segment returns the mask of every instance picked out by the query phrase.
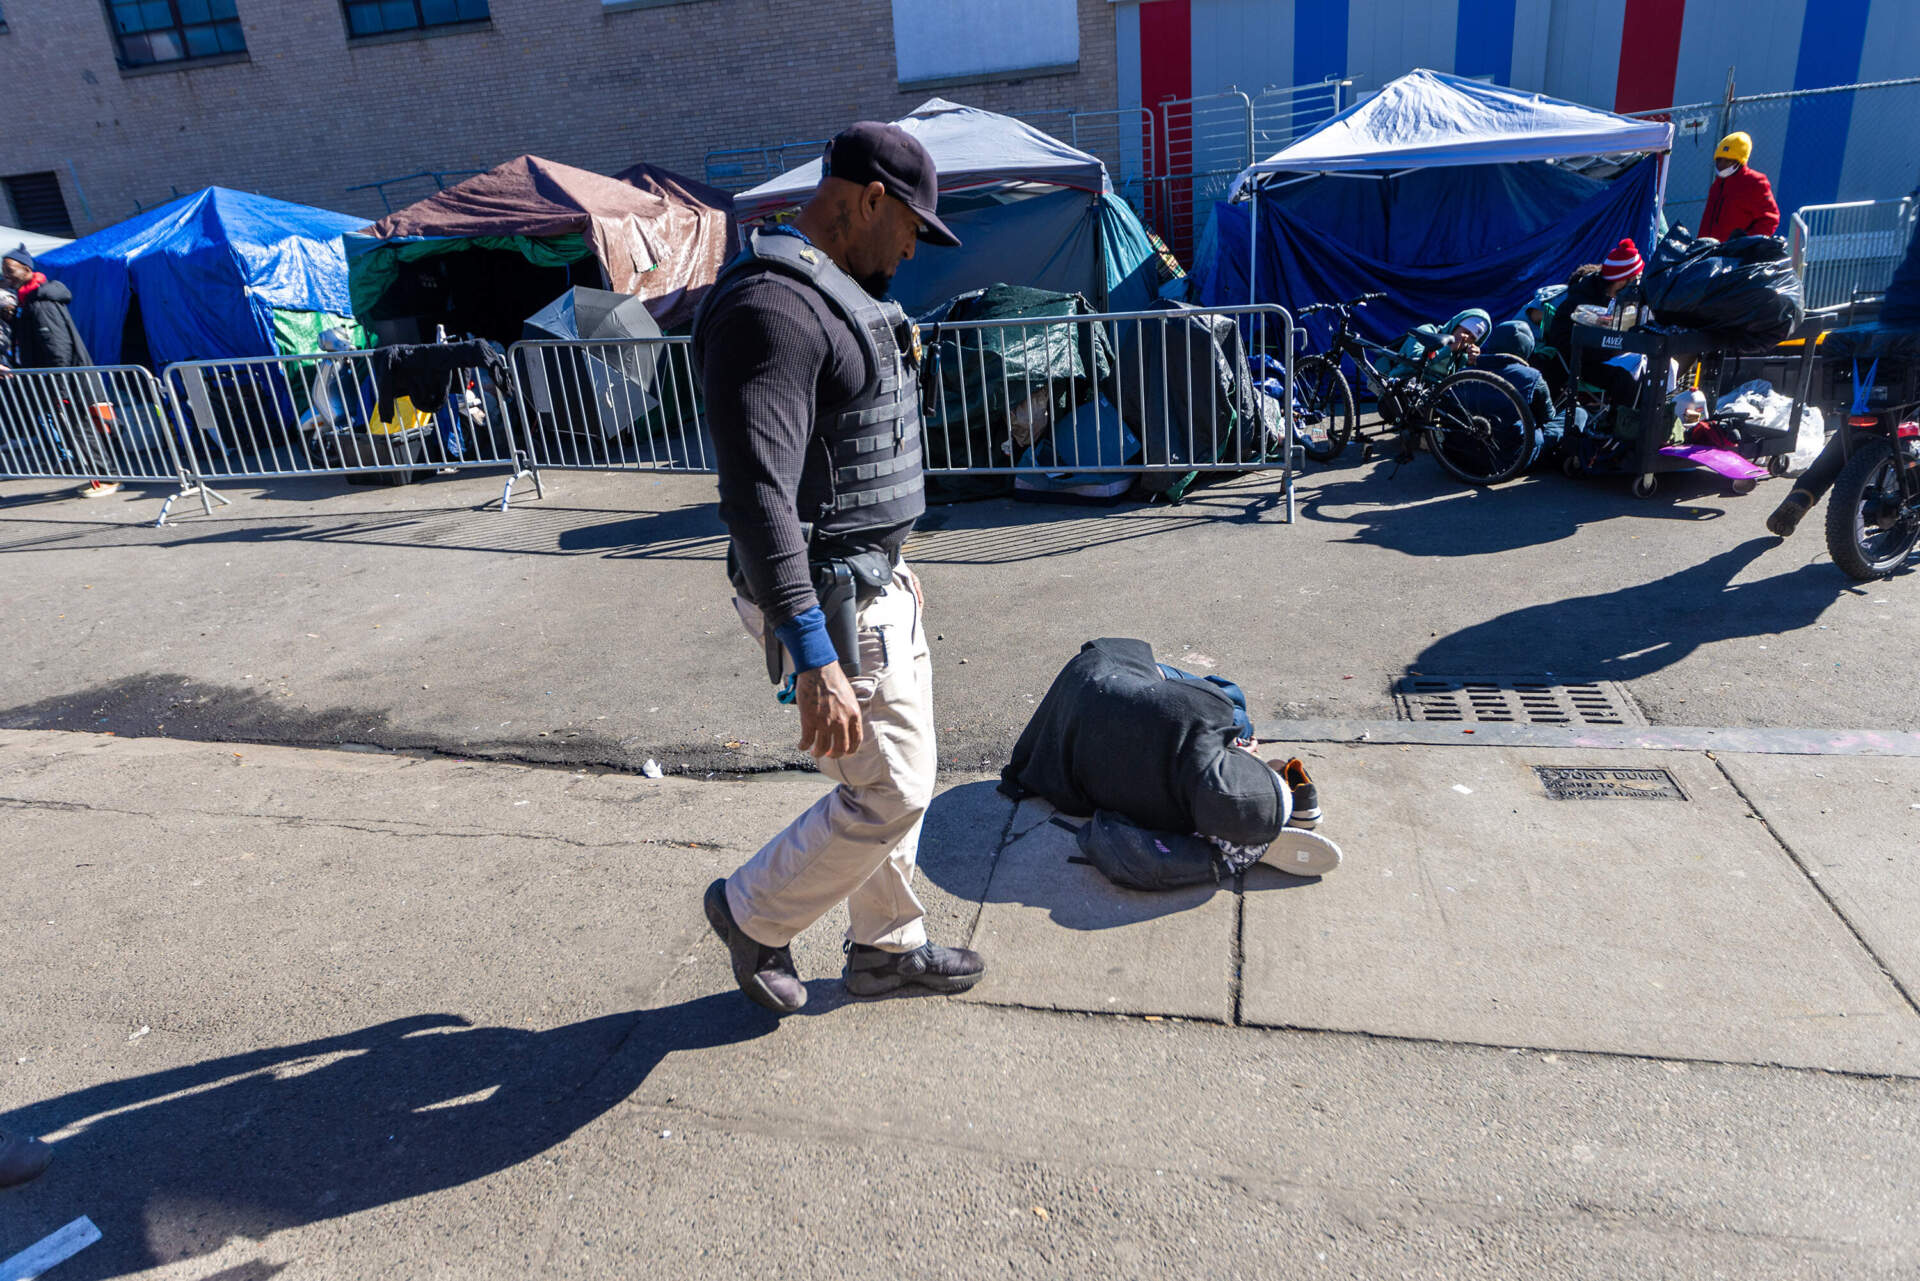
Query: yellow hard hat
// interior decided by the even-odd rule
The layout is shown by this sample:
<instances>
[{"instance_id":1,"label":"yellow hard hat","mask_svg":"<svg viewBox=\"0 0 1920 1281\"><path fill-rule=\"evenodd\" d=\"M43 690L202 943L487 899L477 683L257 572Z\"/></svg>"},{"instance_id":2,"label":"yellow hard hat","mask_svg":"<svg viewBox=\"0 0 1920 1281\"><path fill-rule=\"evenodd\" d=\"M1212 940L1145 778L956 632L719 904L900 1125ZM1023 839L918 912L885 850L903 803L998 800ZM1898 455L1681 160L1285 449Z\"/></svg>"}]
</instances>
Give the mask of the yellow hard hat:
<instances>
[{"instance_id":1,"label":"yellow hard hat","mask_svg":"<svg viewBox=\"0 0 1920 1281\"><path fill-rule=\"evenodd\" d=\"M1749 134L1742 132L1734 132L1724 137L1719 143L1714 154L1714 160L1729 159L1743 165L1748 163L1752 150L1752 140Z\"/></svg>"}]
</instances>

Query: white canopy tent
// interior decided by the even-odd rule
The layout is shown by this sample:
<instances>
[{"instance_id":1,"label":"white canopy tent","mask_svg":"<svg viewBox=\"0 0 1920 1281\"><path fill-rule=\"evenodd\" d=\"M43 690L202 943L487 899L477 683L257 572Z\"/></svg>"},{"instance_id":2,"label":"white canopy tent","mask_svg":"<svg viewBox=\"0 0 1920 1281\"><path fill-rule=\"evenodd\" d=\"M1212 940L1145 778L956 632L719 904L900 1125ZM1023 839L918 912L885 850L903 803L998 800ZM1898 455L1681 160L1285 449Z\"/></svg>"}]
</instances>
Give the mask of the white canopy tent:
<instances>
[{"instance_id":1,"label":"white canopy tent","mask_svg":"<svg viewBox=\"0 0 1920 1281\"><path fill-rule=\"evenodd\" d=\"M23 246L36 257L51 250L73 243L68 239L24 230L0 224L0 253Z\"/></svg>"},{"instance_id":2,"label":"white canopy tent","mask_svg":"<svg viewBox=\"0 0 1920 1281\"><path fill-rule=\"evenodd\" d=\"M1386 85L1378 94L1344 111L1279 152L1242 170L1231 186L1229 200L1253 195L1267 175L1289 174L1298 182L1321 174L1380 179L1422 169L1502 164L1611 155L1661 153L1659 190L1662 201L1674 128L1670 122L1637 119L1537 94L1424 69L1416 69ZM1250 300L1256 289L1259 200L1251 199L1248 274Z\"/></svg>"}]
</instances>

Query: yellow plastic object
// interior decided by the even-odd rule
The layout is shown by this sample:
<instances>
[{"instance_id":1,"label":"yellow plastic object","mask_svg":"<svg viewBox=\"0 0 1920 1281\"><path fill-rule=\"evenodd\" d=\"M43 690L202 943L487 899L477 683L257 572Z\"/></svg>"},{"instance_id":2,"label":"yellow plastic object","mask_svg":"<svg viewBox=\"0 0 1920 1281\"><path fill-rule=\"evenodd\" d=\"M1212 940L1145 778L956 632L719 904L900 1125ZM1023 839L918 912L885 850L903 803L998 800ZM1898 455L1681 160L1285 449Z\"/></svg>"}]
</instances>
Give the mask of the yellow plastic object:
<instances>
[{"instance_id":1,"label":"yellow plastic object","mask_svg":"<svg viewBox=\"0 0 1920 1281\"><path fill-rule=\"evenodd\" d=\"M374 435L386 435L397 434L428 426L432 423L432 416L416 410L410 397L402 396L395 401L392 419L381 418L376 407L369 416L368 433Z\"/></svg>"},{"instance_id":2,"label":"yellow plastic object","mask_svg":"<svg viewBox=\"0 0 1920 1281\"><path fill-rule=\"evenodd\" d=\"M1752 150L1752 140L1749 134L1737 131L1727 135L1719 142L1714 154L1714 160L1729 159L1743 165L1748 163Z\"/></svg>"}]
</instances>

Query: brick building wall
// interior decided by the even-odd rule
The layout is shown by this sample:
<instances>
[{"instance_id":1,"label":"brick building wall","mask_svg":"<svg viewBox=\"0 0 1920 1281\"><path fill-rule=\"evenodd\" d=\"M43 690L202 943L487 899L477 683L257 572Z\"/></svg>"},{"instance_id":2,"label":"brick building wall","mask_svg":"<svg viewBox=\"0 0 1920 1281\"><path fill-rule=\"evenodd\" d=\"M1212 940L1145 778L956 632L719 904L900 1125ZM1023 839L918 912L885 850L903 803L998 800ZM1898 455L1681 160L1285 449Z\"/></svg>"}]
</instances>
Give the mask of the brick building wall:
<instances>
[{"instance_id":1,"label":"brick building wall","mask_svg":"<svg viewBox=\"0 0 1920 1281\"><path fill-rule=\"evenodd\" d=\"M896 84L891 0L705 0L615 8L596 0L493 0L485 29L348 42L340 0L238 0L247 46L245 60L122 71L100 0L6 0L0 57L11 90L0 126L0 174L56 171L76 228L83 234L205 185L222 185L369 217L385 212L379 194L347 187L419 171L481 169L526 152L605 173L644 159L699 178L707 151L826 136L852 119L901 116L934 92ZM1071 73L941 86L939 95L995 110L1019 113L1114 107L1117 82L1114 23L1109 0L1079 0L1079 68ZM418 183L394 193L396 205L433 189Z\"/></svg>"}]
</instances>

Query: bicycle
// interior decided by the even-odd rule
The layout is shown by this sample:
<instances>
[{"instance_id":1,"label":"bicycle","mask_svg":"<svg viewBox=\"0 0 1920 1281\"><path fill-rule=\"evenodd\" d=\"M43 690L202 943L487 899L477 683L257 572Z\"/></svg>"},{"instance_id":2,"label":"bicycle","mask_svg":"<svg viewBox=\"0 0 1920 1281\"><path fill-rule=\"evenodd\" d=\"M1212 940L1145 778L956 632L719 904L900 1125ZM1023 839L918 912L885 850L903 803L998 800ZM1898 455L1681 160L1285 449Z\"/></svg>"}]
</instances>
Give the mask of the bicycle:
<instances>
[{"instance_id":1,"label":"bicycle","mask_svg":"<svg viewBox=\"0 0 1920 1281\"><path fill-rule=\"evenodd\" d=\"M1373 362L1378 358L1405 360L1398 352L1360 337L1354 324L1356 308L1386 296L1375 292L1343 303L1310 304L1296 313L1299 318L1325 310L1339 318L1328 350L1296 358L1293 392L1301 442L1309 458L1326 463L1339 455L1360 432L1352 388L1342 366L1350 358L1376 401L1380 418L1399 445L1397 461L1410 461L1422 433L1435 460L1454 478L1471 485L1495 485L1516 476L1529 462L1534 427L1528 407L1511 384L1487 370L1463 369L1437 378L1424 367L1445 345L1442 340L1416 334L1427 354L1410 374L1389 375Z\"/></svg>"}]
</instances>

